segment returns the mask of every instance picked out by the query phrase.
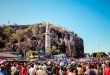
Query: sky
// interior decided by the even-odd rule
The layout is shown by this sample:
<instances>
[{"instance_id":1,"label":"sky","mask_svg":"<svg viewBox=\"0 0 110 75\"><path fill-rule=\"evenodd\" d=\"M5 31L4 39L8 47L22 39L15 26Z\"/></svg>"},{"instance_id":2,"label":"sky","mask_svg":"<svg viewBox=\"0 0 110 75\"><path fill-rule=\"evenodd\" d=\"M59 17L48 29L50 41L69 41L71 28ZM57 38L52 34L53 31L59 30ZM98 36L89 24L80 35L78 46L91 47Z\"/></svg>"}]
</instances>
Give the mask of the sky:
<instances>
[{"instance_id":1,"label":"sky","mask_svg":"<svg viewBox=\"0 0 110 75\"><path fill-rule=\"evenodd\" d=\"M7 24L10 19L10 24L15 24L13 23L22 24L32 24L39 23L45 21L62 27L73 32L78 34L84 41L84 52L87 53L97 52L99 51L110 52L110 0L0 0L0 25Z\"/></svg>"}]
</instances>

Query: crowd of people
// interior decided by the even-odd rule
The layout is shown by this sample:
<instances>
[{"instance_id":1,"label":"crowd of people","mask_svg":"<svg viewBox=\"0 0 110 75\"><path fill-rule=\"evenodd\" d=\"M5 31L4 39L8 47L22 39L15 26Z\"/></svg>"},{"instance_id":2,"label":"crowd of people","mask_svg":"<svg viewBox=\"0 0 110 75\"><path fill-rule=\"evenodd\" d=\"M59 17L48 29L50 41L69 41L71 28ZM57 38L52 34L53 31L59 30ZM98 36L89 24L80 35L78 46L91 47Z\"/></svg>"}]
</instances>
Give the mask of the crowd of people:
<instances>
[{"instance_id":1,"label":"crowd of people","mask_svg":"<svg viewBox=\"0 0 110 75\"><path fill-rule=\"evenodd\" d=\"M74 59L70 58L58 59L48 59L44 61L36 60L38 61L24 62L19 62L15 61L11 62L3 63L0 65L0 75L110 75L110 59L109 57L107 58L88 58ZM64 61L66 62L63 62ZM62 63L64 64L61 64Z\"/></svg>"}]
</instances>

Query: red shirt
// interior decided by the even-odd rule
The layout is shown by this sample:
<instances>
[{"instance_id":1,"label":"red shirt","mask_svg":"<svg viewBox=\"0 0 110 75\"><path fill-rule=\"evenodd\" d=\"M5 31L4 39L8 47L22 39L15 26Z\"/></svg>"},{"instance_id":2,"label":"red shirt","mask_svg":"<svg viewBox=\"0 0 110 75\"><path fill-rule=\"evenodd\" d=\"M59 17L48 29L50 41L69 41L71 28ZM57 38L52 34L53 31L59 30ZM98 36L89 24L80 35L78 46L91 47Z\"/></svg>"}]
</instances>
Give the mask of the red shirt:
<instances>
[{"instance_id":1,"label":"red shirt","mask_svg":"<svg viewBox=\"0 0 110 75\"><path fill-rule=\"evenodd\" d=\"M110 68L106 68L104 71L104 75L110 75Z\"/></svg>"},{"instance_id":2,"label":"red shirt","mask_svg":"<svg viewBox=\"0 0 110 75\"><path fill-rule=\"evenodd\" d=\"M22 66L21 69L21 75L26 75L27 71L27 67L26 66Z\"/></svg>"},{"instance_id":3,"label":"red shirt","mask_svg":"<svg viewBox=\"0 0 110 75\"><path fill-rule=\"evenodd\" d=\"M59 71L60 69L57 65L55 72L56 72L55 75L59 75Z\"/></svg>"}]
</instances>

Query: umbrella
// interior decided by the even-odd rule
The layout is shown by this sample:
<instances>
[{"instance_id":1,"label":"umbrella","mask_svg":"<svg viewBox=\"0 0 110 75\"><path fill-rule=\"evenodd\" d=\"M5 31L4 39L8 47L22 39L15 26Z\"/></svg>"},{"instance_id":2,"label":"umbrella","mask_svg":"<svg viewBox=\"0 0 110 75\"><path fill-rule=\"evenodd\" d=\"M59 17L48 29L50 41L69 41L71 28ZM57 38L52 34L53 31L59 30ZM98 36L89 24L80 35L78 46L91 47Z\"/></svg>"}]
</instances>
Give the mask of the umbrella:
<instances>
[{"instance_id":1,"label":"umbrella","mask_svg":"<svg viewBox=\"0 0 110 75\"><path fill-rule=\"evenodd\" d=\"M65 60L64 60L62 61L61 61L59 65L62 66L67 65L69 63Z\"/></svg>"}]
</instances>

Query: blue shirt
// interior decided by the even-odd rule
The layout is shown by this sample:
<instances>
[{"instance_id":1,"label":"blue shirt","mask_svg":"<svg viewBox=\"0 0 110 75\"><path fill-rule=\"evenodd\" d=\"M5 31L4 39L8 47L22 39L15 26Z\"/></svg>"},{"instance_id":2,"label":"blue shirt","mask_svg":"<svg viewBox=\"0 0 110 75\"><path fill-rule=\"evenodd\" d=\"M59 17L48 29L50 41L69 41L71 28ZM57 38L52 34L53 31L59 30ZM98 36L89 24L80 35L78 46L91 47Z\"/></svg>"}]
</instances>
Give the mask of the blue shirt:
<instances>
[{"instance_id":1,"label":"blue shirt","mask_svg":"<svg viewBox=\"0 0 110 75\"><path fill-rule=\"evenodd\" d=\"M7 71L5 70L0 70L0 75L7 75Z\"/></svg>"}]
</instances>

